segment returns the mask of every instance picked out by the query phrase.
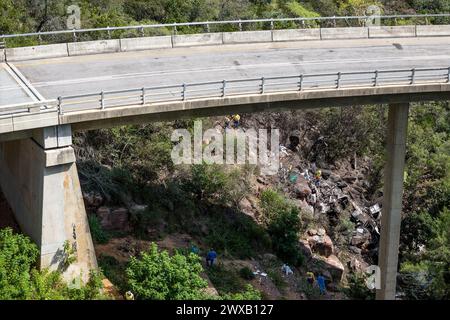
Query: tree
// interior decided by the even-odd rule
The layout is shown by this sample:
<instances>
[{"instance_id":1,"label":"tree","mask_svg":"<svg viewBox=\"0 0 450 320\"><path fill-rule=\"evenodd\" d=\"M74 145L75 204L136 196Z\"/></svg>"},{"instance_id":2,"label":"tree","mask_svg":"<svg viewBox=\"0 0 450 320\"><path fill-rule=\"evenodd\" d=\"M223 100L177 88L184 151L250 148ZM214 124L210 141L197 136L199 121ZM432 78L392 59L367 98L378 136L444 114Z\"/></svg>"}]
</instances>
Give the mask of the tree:
<instances>
[{"instance_id":1,"label":"tree","mask_svg":"<svg viewBox=\"0 0 450 320\"><path fill-rule=\"evenodd\" d=\"M201 265L199 256L191 253L187 256L177 253L171 256L166 250L159 252L156 244L152 243L148 252L142 252L140 258L132 257L126 272L130 288L138 299L175 300L199 299L205 296L201 289L207 287L207 281L201 278L200 274L203 270Z\"/></svg>"}]
</instances>

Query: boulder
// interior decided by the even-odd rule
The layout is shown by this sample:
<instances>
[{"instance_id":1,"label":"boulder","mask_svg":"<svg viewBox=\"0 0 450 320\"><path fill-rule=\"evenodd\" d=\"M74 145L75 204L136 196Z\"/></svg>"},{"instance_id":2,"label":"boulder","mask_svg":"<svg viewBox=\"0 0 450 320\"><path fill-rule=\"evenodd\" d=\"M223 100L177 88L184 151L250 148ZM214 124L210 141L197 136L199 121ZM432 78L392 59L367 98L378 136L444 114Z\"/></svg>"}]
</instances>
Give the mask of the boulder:
<instances>
[{"instance_id":1,"label":"boulder","mask_svg":"<svg viewBox=\"0 0 450 320\"><path fill-rule=\"evenodd\" d=\"M307 240L300 240L299 243L299 249L303 256L308 260L312 258L313 254L312 250Z\"/></svg>"},{"instance_id":2,"label":"boulder","mask_svg":"<svg viewBox=\"0 0 450 320\"><path fill-rule=\"evenodd\" d=\"M357 179L357 177L353 175L347 175L343 177L343 180L348 183L351 184L353 184Z\"/></svg>"},{"instance_id":3,"label":"boulder","mask_svg":"<svg viewBox=\"0 0 450 320\"><path fill-rule=\"evenodd\" d=\"M334 282L339 282L343 279L342 278L345 268L344 266L338 258L334 255L330 255L330 256L326 258L325 263L326 264L326 268L330 273Z\"/></svg>"},{"instance_id":4,"label":"boulder","mask_svg":"<svg viewBox=\"0 0 450 320\"><path fill-rule=\"evenodd\" d=\"M354 235L351 240L351 245L354 246L359 247L363 246L366 242L368 242L370 238L370 234L368 233L361 234L359 233L355 235Z\"/></svg>"},{"instance_id":5,"label":"boulder","mask_svg":"<svg viewBox=\"0 0 450 320\"><path fill-rule=\"evenodd\" d=\"M125 208L119 208L112 211L110 216L111 228L111 229L116 230L127 230L129 225L128 222L128 210Z\"/></svg>"},{"instance_id":6,"label":"boulder","mask_svg":"<svg viewBox=\"0 0 450 320\"><path fill-rule=\"evenodd\" d=\"M306 200L311 193L311 190L306 179L301 175L299 175L296 182L294 187L294 191L296 195L297 198L304 200Z\"/></svg>"},{"instance_id":7,"label":"boulder","mask_svg":"<svg viewBox=\"0 0 450 320\"><path fill-rule=\"evenodd\" d=\"M110 208L106 207L99 207L97 210L96 214L100 223L101 227L104 229L108 229L111 227L110 216L111 212Z\"/></svg>"},{"instance_id":8,"label":"boulder","mask_svg":"<svg viewBox=\"0 0 450 320\"><path fill-rule=\"evenodd\" d=\"M86 207L89 208L97 208L103 204L104 200L101 194L99 193L94 192L90 192L88 193L83 193L83 199Z\"/></svg>"},{"instance_id":9,"label":"boulder","mask_svg":"<svg viewBox=\"0 0 450 320\"><path fill-rule=\"evenodd\" d=\"M331 239L328 235L321 236L319 241L313 241L311 247L312 251L322 256L328 257L334 253L334 247L333 243Z\"/></svg>"},{"instance_id":10,"label":"boulder","mask_svg":"<svg viewBox=\"0 0 450 320\"><path fill-rule=\"evenodd\" d=\"M124 208L120 208L112 210L107 207L100 207L97 211L97 216L100 222L101 227L106 230L116 230L125 231L129 229L128 216L128 210Z\"/></svg>"},{"instance_id":11,"label":"boulder","mask_svg":"<svg viewBox=\"0 0 450 320\"><path fill-rule=\"evenodd\" d=\"M318 254L322 256L328 257L334 253L334 246L332 241L330 237L326 234L324 229L322 228L321 228L317 231L311 228L308 232L309 236L307 239L308 244L312 251L313 252ZM317 234L313 233L317 232Z\"/></svg>"},{"instance_id":12,"label":"boulder","mask_svg":"<svg viewBox=\"0 0 450 320\"><path fill-rule=\"evenodd\" d=\"M323 169L322 172L322 178L326 180L327 180L331 177L332 173L332 171L331 170Z\"/></svg>"}]
</instances>

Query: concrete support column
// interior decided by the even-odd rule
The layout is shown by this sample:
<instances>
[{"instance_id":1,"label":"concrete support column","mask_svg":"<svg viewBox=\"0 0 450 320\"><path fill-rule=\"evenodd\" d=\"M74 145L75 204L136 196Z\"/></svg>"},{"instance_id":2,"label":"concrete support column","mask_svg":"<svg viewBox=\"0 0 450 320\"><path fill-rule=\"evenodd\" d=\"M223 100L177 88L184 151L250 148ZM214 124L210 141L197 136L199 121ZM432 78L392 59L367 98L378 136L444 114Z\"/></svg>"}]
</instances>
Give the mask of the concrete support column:
<instances>
[{"instance_id":1,"label":"concrete support column","mask_svg":"<svg viewBox=\"0 0 450 320\"><path fill-rule=\"evenodd\" d=\"M40 267L61 271L65 279L70 280L81 275L83 280L87 280L90 270L97 268L97 264L83 200L75 160L75 155L72 147L71 130L69 125L39 129L34 132L33 138L0 143L0 186L13 211L22 231L33 239L40 249ZM70 265L66 264L68 256L76 260ZM64 250L65 242L69 244L70 250Z\"/></svg>"},{"instance_id":2,"label":"concrete support column","mask_svg":"<svg viewBox=\"0 0 450 320\"><path fill-rule=\"evenodd\" d=\"M384 174L384 191L381 224L381 235L379 247L378 263L381 270L381 287L376 293L377 300L394 300L396 291L396 282L398 262L398 253L400 232L403 186L407 131L409 107L408 103L402 104L391 104L389 107L387 141L387 161Z\"/></svg>"}]
</instances>

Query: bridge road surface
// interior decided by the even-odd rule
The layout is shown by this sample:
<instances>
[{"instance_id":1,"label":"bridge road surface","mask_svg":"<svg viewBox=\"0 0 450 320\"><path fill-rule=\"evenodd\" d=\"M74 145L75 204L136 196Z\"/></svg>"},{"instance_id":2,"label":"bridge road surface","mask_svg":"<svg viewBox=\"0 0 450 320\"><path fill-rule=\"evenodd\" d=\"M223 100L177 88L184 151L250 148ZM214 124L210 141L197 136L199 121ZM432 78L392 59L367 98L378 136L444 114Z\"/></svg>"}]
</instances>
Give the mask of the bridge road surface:
<instances>
[{"instance_id":1,"label":"bridge road surface","mask_svg":"<svg viewBox=\"0 0 450 320\"><path fill-rule=\"evenodd\" d=\"M427 38L403 38L307 41L272 43L260 43L193 47L114 53L23 61L13 63L27 78L38 92L48 99L53 99L59 96L72 95L105 91L187 83L236 79L254 77L262 77L295 75L303 73L320 73L354 71L370 71L386 69L406 69L426 67L450 67L450 37L431 37Z\"/></svg>"},{"instance_id":2,"label":"bridge road surface","mask_svg":"<svg viewBox=\"0 0 450 320\"><path fill-rule=\"evenodd\" d=\"M0 63L0 106L4 105L22 103L31 102L36 99L31 95L31 93L26 91L27 89L20 81L17 77L7 65L6 63Z\"/></svg>"}]
</instances>

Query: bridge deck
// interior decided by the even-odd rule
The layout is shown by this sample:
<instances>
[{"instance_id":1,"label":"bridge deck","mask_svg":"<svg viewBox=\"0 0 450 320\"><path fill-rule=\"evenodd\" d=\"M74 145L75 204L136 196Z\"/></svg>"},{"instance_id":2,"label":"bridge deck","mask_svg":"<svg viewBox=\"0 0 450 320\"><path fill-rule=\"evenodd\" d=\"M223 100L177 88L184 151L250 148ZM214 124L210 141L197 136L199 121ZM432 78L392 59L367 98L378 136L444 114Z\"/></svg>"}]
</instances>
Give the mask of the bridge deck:
<instances>
[{"instance_id":1,"label":"bridge deck","mask_svg":"<svg viewBox=\"0 0 450 320\"><path fill-rule=\"evenodd\" d=\"M81 94L85 93L163 85L253 77L293 75L303 73L313 73L368 70L431 67L445 67L450 65L450 37L433 37L431 38L414 38L312 41L213 46L154 50L93 55L16 62L14 64L27 78L36 89L47 99L53 99L59 96Z\"/></svg>"}]
</instances>

